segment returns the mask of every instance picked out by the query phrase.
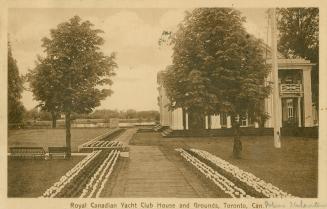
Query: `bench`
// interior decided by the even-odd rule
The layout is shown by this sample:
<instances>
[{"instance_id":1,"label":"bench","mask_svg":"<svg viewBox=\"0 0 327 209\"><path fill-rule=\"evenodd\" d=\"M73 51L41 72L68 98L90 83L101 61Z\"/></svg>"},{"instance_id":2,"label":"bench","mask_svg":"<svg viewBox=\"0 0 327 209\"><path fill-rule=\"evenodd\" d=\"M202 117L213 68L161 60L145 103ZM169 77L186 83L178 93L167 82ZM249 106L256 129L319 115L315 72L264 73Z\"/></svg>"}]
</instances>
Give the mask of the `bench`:
<instances>
[{"instance_id":1,"label":"bench","mask_svg":"<svg viewBox=\"0 0 327 209\"><path fill-rule=\"evenodd\" d=\"M45 150L42 148L44 147L10 147L10 158L17 159L45 159Z\"/></svg>"},{"instance_id":2,"label":"bench","mask_svg":"<svg viewBox=\"0 0 327 209\"><path fill-rule=\"evenodd\" d=\"M58 157L62 156L64 158L68 157L67 156L67 147L48 147L49 157L51 159L55 156L60 156Z\"/></svg>"}]
</instances>

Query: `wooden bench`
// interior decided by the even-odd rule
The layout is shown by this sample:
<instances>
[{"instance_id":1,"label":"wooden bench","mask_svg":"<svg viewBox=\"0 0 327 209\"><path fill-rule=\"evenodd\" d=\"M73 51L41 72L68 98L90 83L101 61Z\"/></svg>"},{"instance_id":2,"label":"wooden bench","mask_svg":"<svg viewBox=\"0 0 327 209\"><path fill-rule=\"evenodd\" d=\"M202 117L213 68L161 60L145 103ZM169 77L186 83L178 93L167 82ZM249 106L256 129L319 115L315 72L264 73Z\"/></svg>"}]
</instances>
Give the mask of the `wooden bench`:
<instances>
[{"instance_id":1,"label":"wooden bench","mask_svg":"<svg viewBox=\"0 0 327 209\"><path fill-rule=\"evenodd\" d=\"M45 159L45 150L42 148L44 147L10 147L10 158L15 159Z\"/></svg>"},{"instance_id":2,"label":"wooden bench","mask_svg":"<svg viewBox=\"0 0 327 209\"><path fill-rule=\"evenodd\" d=\"M51 159L56 156L66 158L67 156L67 147L48 147L49 157Z\"/></svg>"}]
</instances>

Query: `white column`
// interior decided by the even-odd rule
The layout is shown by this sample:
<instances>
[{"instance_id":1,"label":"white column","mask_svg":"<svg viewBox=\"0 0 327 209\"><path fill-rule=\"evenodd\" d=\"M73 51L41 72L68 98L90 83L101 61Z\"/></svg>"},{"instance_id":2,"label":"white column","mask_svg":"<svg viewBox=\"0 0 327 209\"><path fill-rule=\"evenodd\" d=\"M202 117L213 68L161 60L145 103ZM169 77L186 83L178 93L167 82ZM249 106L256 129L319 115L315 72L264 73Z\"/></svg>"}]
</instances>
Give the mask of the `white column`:
<instances>
[{"instance_id":1,"label":"white column","mask_svg":"<svg viewBox=\"0 0 327 209\"><path fill-rule=\"evenodd\" d=\"M174 115L174 110L169 113L171 113L170 116L171 116L170 119L170 127L173 131L175 129L175 125L174 120L175 118L174 117L175 113Z\"/></svg>"},{"instance_id":2,"label":"white column","mask_svg":"<svg viewBox=\"0 0 327 209\"><path fill-rule=\"evenodd\" d=\"M276 13L276 9L275 8L271 9L270 8L271 32L271 49L272 53L271 54L272 64L273 86L273 100L274 106L273 104L274 123L273 128L274 126L274 144L275 148L280 148L281 146L280 133L281 122L280 124L280 107L281 107L279 103L280 98L279 95L278 71L277 52L277 32Z\"/></svg>"},{"instance_id":3,"label":"white column","mask_svg":"<svg viewBox=\"0 0 327 209\"><path fill-rule=\"evenodd\" d=\"M169 127L172 127L173 124L172 121L173 112L171 111L169 111Z\"/></svg>"},{"instance_id":4,"label":"white column","mask_svg":"<svg viewBox=\"0 0 327 209\"><path fill-rule=\"evenodd\" d=\"M211 129L215 129L216 125L215 126L216 122L215 119L216 121L216 115L210 115L211 125L210 129L211 127Z\"/></svg>"},{"instance_id":5,"label":"white column","mask_svg":"<svg viewBox=\"0 0 327 209\"><path fill-rule=\"evenodd\" d=\"M208 116L205 116L205 129L208 129Z\"/></svg>"},{"instance_id":6,"label":"white column","mask_svg":"<svg viewBox=\"0 0 327 209\"><path fill-rule=\"evenodd\" d=\"M298 126L301 127L302 126L301 123L302 123L301 116L301 97L298 97L298 109L297 107L298 111Z\"/></svg>"},{"instance_id":7,"label":"white column","mask_svg":"<svg viewBox=\"0 0 327 209\"><path fill-rule=\"evenodd\" d=\"M212 114L211 119L212 124L211 122L211 128L214 129L219 129L221 128L220 121L220 115L213 115Z\"/></svg>"},{"instance_id":8,"label":"white column","mask_svg":"<svg viewBox=\"0 0 327 209\"><path fill-rule=\"evenodd\" d=\"M273 115L273 110L272 106L273 108L272 91L271 93L265 100L265 112L267 112L268 113L270 117L266 120L264 126L267 127L272 127L274 116ZM267 83L269 83L273 81L272 76L272 72L270 72L267 78Z\"/></svg>"},{"instance_id":9,"label":"white column","mask_svg":"<svg viewBox=\"0 0 327 209\"><path fill-rule=\"evenodd\" d=\"M249 126L248 115L246 117L246 127L248 127Z\"/></svg>"},{"instance_id":10,"label":"white column","mask_svg":"<svg viewBox=\"0 0 327 209\"><path fill-rule=\"evenodd\" d=\"M220 113L218 116L217 114L217 123L216 128L221 129L220 117Z\"/></svg>"},{"instance_id":11,"label":"white column","mask_svg":"<svg viewBox=\"0 0 327 209\"><path fill-rule=\"evenodd\" d=\"M304 101L304 127L309 127L313 126L312 107L312 99L311 80L311 66L307 67L308 68L303 69L303 83Z\"/></svg>"},{"instance_id":12,"label":"white column","mask_svg":"<svg viewBox=\"0 0 327 209\"><path fill-rule=\"evenodd\" d=\"M172 118L171 129L176 130L182 130L183 128L182 119L183 121L182 116L182 110L183 109L179 108L172 111Z\"/></svg>"},{"instance_id":13,"label":"white column","mask_svg":"<svg viewBox=\"0 0 327 209\"><path fill-rule=\"evenodd\" d=\"M178 128L179 130L183 130L183 112L182 108L178 108Z\"/></svg>"},{"instance_id":14,"label":"white column","mask_svg":"<svg viewBox=\"0 0 327 209\"><path fill-rule=\"evenodd\" d=\"M165 106L169 103L169 101L166 95L165 91L166 90L162 87L160 91L161 99L160 108L161 106L161 111L160 115L161 119L161 125L164 126L171 126L171 111L168 110L168 107Z\"/></svg>"},{"instance_id":15,"label":"white column","mask_svg":"<svg viewBox=\"0 0 327 209\"><path fill-rule=\"evenodd\" d=\"M231 117L229 116L227 116L227 128L231 128L232 127L231 124Z\"/></svg>"}]
</instances>

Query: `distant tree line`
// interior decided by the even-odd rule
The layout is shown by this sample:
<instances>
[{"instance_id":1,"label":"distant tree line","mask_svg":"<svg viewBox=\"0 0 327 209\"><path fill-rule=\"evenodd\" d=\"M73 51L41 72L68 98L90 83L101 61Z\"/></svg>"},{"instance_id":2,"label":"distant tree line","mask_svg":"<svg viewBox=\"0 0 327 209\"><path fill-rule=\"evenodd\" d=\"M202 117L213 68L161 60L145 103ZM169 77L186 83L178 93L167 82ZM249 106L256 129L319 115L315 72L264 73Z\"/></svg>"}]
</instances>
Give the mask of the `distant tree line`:
<instances>
[{"instance_id":1,"label":"distant tree line","mask_svg":"<svg viewBox=\"0 0 327 209\"><path fill-rule=\"evenodd\" d=\"M100 109L99 110L95 110L94 112L88 114L84 114L72 113L72 119L108 119L112 118L127 119L138 119L148 121L158 121L160 116L159 117L159 112L154 110L144 111L137 111L132 109L124 110L118 111L120 110ZM48 121L52 120L52 114L43 110L38 111L37 108L33 108L32 110L26 111L24 119L26 121L31 121L31 120L35 121L39 120Z\"/></svg>"}]
</instances>

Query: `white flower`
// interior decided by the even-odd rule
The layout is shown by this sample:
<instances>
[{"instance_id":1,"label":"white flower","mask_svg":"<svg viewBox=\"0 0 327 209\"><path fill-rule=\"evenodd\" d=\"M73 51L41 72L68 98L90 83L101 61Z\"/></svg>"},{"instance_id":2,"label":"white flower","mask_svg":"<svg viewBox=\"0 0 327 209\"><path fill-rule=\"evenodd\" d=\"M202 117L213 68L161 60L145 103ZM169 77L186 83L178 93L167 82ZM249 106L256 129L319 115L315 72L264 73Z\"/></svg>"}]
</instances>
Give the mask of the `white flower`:
<instances>
[{"instance_id":1,"label":"white flower","mask_svg":"<svg viewBox=\"0 0 327 209\"><path fill-rule=\"evenodd\" d=\"M251 173L244 171L224 160L205 151L201 150L194 149L190 149L190 151L213 163L217 166L222 169L236 178L240 181L255 189L257 192L261 193L265 196L268 197L290 197L291 195L283 191L269 183L267 183L259 178L255 176Z\"/></svg>"}]
</instances>

